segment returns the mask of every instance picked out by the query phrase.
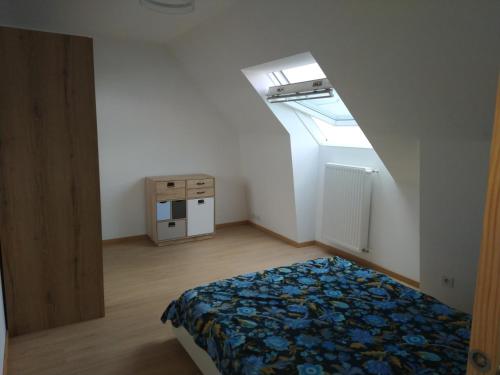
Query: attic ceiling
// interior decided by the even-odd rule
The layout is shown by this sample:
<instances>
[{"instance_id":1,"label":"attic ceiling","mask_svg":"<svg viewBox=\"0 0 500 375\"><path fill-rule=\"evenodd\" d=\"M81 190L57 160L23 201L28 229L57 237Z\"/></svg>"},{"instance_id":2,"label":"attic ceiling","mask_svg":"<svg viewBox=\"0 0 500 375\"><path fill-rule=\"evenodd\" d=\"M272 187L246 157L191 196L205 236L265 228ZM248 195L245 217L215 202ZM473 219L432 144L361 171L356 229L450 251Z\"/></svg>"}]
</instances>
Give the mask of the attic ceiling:
<instances>
[{"instance_id":1,"label":"attic ceiling","mask_svg":"<svg viewBox=\"0 0 500 375\"><path fill-rule=\"evenodd\" d=\"M312 3L301 0L197 0L194 14L178 16L155 13L139 5L139 0L0 0L0 24L99 37L103 36L168 44L171 52L207 99L227 120L241 131L257 129L281 131L279 122L262 109L262 103L241 72L244 68L304 52L311 52L333 84L371 142L376 138L402 137L406 139L463 137L486 139L490 137L500 53L498 47L500 36L500 1L480 0L448 0L440 2L413 0L403 3L397 0L350 1L346 2L325 0ZM305 20L315 21L303 28Z\"/></svg>"},{"instance_id":2,"label":"attic ceiling","mask_svg":"<svg viewBox=\"0 0 500 375\"><path fill-rule=\"evenodd\" d=\"M168 15L154 12L140 5L138 0L46 0L42 1L30 0L0 0L0 25L31 28L46 31L55 31L64 33L96 37L109 37L158 43L164 43L181 34L187 32L206 20L222 12L240 0L197 0L194 13L183 15Z\"/></svg>"}]
</instances>

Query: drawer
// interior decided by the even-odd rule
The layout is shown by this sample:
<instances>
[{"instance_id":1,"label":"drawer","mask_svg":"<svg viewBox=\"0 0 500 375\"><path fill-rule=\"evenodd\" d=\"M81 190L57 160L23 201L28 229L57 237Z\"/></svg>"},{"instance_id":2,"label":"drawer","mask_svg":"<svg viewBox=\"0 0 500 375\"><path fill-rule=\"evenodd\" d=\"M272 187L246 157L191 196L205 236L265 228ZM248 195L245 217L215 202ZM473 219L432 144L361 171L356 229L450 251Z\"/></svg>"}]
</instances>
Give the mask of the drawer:
<instances>
[{"instance_id":1,"label":"drawer","mask_svg":"<svg viewBox=\"0 0 500 375\"><path fill-rule=\"evenodd\" d=\"M210 197L214 196L214 189L215 188L211 187L210 188L206 188L188 189L187 192L187 198L189 199L193 198Z\"/></svg>"},{"instance_id":2,"label":"drawer","mask_svg":"<svg viewBox=\"0 0 500 375\"><path fill-rule=\"evenodd\" d=\"M156 193L165 193L169 191L170 190L180 188L185 188L185 181L179 180L173 180L171 181L166 181L156 182Z\"/></svg>"},{"instance_id":3,"label":"drawer","mask_svg":"<svg viewBox=\"0 0 500 375\"><path fill-rule=\"evenodd\" d=\"M194 236L214 233L214 200L213 196L208 198L194 199L188 200L187 209L188 213L187 232L188 236Z\"/></svg>"},{"instance_id":4,"label":"drawer","mask_svg":"<svg viewBox=\"0 0 500 375\"><path fill-rule=\"evenodd\" d=\"M214 183L214 180L210 178L208 179L207 179L187 180L187 188L189 189L198 188L213 187Z\"/></svg>"},{"instance_id":5,"label":"drawer","mask_svg":"<svg viewBox=\"0 0 500 375\"><path fill-rule=\"evenodd\" d=\"M167 240L171 240L186 237L186 220L173 220L171 221L157 222L157 237L158 241Z\"/></svg>"},{"instance_id":6,"label":"drawer","mask_svg":"<svg viewBox=\"0 0 500 375\"><path fill-rule=\"evenodd\" d=\"M185 199L186 195L186 193L185 188L173 188L175 189L170 189L164 192L165 193L157 194L156 197L156 201L175 200L180 200Z\"/></svg>"}]
</instances>

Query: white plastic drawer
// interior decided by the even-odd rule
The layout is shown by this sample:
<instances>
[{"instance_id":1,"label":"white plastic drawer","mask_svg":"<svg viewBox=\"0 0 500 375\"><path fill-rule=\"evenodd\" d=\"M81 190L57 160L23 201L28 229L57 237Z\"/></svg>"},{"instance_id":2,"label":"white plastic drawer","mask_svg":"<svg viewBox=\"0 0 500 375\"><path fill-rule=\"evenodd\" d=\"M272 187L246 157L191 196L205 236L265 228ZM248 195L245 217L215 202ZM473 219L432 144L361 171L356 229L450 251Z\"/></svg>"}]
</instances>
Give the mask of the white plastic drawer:
<instances>
[{"instance_id":1,"label":"white plastic drawer","mask_svg":"<svg viewBox=\"0 0 500 375\"><path fill-rule=\"evenodd\" d=\"M157 221L168 220L172 219L171 214L171 201L160 201L156 202L156 217Z\"/></svg>"},{"instance_id":2,"label":"white plastic drawer","mask_svg":"<svg viewBox=\"0 0 500 375\"><path fill-rule=\"evenodd\" d=\"M187 205L187 236L193 236L212 233L214 232L214 200L213 196L208 198L190 199Z\"/></svg>"},{"instance_id":3,"label":"white plastic drawer","mask_svg":"<svg viewBox=\"0 0 500 375\"><path fill-rule=\"evenodd\" d=\"M159 241L165 240L169 240L181 238L186 236L186 224L184 220L173 220L169 221L157 222L157 233Z\"/></svg>"}]
</instances>

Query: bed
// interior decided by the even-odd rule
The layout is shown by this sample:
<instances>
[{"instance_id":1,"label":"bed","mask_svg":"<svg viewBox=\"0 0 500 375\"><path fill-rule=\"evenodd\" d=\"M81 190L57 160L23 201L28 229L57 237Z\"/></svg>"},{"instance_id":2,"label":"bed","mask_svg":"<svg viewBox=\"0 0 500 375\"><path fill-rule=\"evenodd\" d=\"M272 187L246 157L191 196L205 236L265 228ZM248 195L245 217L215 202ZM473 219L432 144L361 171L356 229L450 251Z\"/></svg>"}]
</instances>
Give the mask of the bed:
<instances>
[{"instance_id":1,"label":"bed","mask_svg":"<svg viewBox=\"0 0 500 375\"><path fill-rule=\"evenodd\" d=\"M455 310L433 298L397 282L386 275L359 266L340 257L332 257L313 260L218 281L188 290L168 306L162 316L162 322L170 321L178 338L205 375L252 375L265 374L269 375L294 374L304 375L331 374L465 374L471 318L468 314Z\"/></svg>"}]
</instances>

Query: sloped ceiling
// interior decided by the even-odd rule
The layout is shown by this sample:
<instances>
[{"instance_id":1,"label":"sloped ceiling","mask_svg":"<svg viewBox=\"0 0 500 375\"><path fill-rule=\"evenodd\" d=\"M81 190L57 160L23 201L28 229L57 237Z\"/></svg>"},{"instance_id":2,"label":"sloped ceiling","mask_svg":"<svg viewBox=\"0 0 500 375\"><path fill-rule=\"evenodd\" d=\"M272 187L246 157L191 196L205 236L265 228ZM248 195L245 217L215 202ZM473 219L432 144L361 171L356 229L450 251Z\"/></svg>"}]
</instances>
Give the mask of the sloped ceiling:
<instances>
[{"instance_id":1,"label":"sloped ceiling","mask_svg":"<svg viewBox=\"0 0 500 375\"><path fill-rule=\"evenodd\" d=\"M239 4L225 13L170 41L169 46L184 67L206 92L208 98L241 131L261 130L276 131L280 128L279 122L264 106L261 100L241 73L241 69L310 50L388 167L408 160L397 168L418 170L418 141L427 137L489 139L491 129L496 79L500 62L500 1L402 1L392 0L366 1L321 1L307 2L298 0L276 1L253 0Z\"/></svg>"},{"instance_id":2,"label":"sloped ceiling","mask_svg":"<svg viewBox=\"0 0 500 375\"><path fill-rule=\"evenodd\" d=\"M112 37L168 44L175 54L212 100L234 125L245 131L261 126L268 130L281 131L279 123L268 113L261 118L262 103L241 73L241 69L303 52L311 52L332 82L371 140L384 136L407 138L425 136L488 138L490 134L496 77L500 61L500 1L494 0L411 0L402 2L395 0L308 1L298 0L197 0L194 14L182 16L172 16L152 12L140 6L138 0L2 0L0 4L0 24L85 35Z\"/></svg>"},{"instance_id":3,"label":"sloped ceiling","mask_svg":"<svg viewBox=\"0 0 500 375\"><path fill-rule=\"evenodd\" d=\"M253 1L239 4L225 14L173 40L170 44L174 53L210 94L214 101L236 124L247 130L253 121L254 103L252 90L239 70L244 68L298 53L310 51L319 63L365 131L373 136L382 135L426 136L430 134L487 138L490 134L496 79L500 62L500 1L323 1L307 2L298 0L276 1Z\"/></svg>"},{"instance_id":4,"label":"sloped ceiling","mask_svg":"<svg viewBox=\"0 0 500 375\"><path fill-rule=\"evenodd\" d=\"M137 0L3 0L0 3L0 24L6 26L16 26L56 32L96 37L101 36L159 43L164 43L172 38L189 30L195 26L213 16L222 12L240 0L197 0L194 13L186 15L167 15L154 12L141 6Z\"/></svg>"}]
</instances>

